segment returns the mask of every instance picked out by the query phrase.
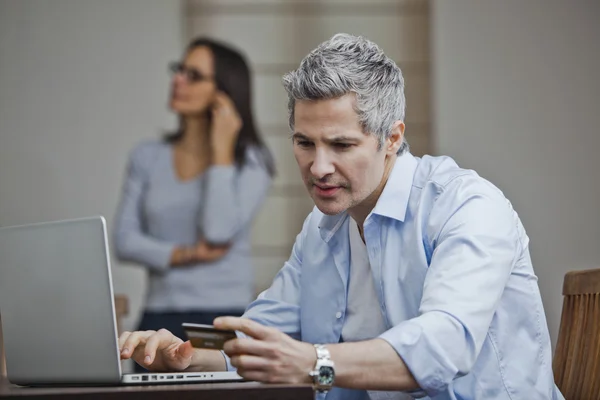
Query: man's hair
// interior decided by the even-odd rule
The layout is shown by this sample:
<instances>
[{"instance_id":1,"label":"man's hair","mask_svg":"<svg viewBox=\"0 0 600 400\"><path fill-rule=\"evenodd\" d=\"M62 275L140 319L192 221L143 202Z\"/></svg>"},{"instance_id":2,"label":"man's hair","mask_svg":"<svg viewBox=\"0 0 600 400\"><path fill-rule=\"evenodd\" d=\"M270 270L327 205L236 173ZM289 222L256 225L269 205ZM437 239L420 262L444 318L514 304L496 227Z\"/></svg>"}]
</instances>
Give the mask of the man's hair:
<instances>
[{"instance_id":1,"label":"man's hair","mask_svg":"<svg viewBox=\"0 0 600 400\"><path fill-rule=\"evenodd\" d=\"M381 147L390 134L395 121L404 120L405 110L404 80L400 68L374 43L363 37L340 33L321 44L306 56L297 69L288 73L283 76L283 84L288 96L289 127L294 130L294 111L296 100L324 100L338 98L353 92L356 96L355 109L364 133L376 135ZM408 151L408 144L404 138L397 154Z\"/></svg>"}]
</instances>

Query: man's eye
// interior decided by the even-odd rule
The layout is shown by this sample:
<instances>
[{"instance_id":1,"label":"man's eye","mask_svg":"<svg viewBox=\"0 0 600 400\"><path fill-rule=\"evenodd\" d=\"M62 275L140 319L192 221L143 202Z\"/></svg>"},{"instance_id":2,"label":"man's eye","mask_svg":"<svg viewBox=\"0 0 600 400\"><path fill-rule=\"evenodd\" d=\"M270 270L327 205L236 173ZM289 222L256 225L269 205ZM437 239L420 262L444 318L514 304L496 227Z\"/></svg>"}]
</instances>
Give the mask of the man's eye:
<instances>
[{"instance_id":1,"label":"man's eye","mask_svg":"<svg viewBox=\"0 0 600 400\"><path fill-rule=\"evenodd\" d=\"M347 149L351 147L352 145L353 144L345 143L334 143L334 147L335 147L339 149Z\"/></svg>"},{"instance_id":2,"label":"man's eye","mask_svg":"<svg viewBox=\"0 0 600 400\"><path fill-rule=\"evenodd\" d=\"M312 142L300 140L296 142L298 146L303 147L310 147L311 143Z\"/></svg>"}]
</instances>

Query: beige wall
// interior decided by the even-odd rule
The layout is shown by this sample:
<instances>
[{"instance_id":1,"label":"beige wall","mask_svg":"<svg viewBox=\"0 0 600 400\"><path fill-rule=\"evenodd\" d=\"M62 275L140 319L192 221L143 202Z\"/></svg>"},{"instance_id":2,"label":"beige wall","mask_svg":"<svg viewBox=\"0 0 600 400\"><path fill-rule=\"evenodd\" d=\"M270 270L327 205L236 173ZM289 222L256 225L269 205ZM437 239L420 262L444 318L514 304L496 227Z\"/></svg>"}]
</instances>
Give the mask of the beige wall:
<instances>
[{"instance_id":1,"label":"beige wall","mask_svg":"<svg viewBox=\"0 0 600 400\"><path fill-rule=\"evenodd\" d=\"M151 0L1 0L0 5L0 226L101 214L106 216L111 228L123 176L127 153L135 143L143 139L158 136L162 130L172 127L175 122L166 109L169 79L166 62L178 58L182 49L183 24L180 5L177 1ZM116 293L127 293L132 303L132 313L124 322L124 328L131 329L134 325L144 289L144 275L141 269L113 264L113 275Z\"/></svg>"},{"instance_id":2,"label":"beige wall","mask_svg":"<svg viewBox=\"0 0 600 400\"><path fill-rule=\"evenodd\" d=\"M553 341L557 337L562 303L561 288L563 275L567 270L600 267L600 177L598 117L600 110L600 81L597 75L600 70L600 5L597 1L527 0L438 0L432 2L434 110L435 151L453 156L464 166L475 169L502 189L518 211L528 232L534 267L538 276Z\"/></svg>"},{"instance_id":3,"label":"beige wall","mask_svg":"<svg viewBox=\"0 0 600 400\"><path fill-rule=\"evenodd\" d=\"M287 2L282 0L222 1L189 1L185 37L206 33L244 48L255 71L255 99L259 124L277 158L280 175L254 230L258 289L264 288L284 260L311 202L303 192L287 138L285 96L279 82L281 74L290 69L314 46L339 31L364 34L378 43L404 68L407 87L407 136L416 155L427 151L430 126L429 70L434 78L433 118L436 123L435 152L452 155L464 166L474 168L502 188L520 213L531 238L532 253L548 315L552 337L556 338L561 302L560 290L563 273L570 269L594 267L600 265L600 203L597 116L599 110L600 28L597 1L441 0L431 2L414 0L360 2L337 0ZM165 109L168 83L165 63L180 56L184 15L178 1L149 0L105 1L57 0L1 0L0 5L0 225L104 214L111 227L127 153L138 140L155 136L175 122ZM144 275L140 269L114 264L115 291L128 294L132 302L132 315L123 322L126 329L133 328L144 289ZM429 11L432 16L433 65L429 67Z\"/></svg>"},{"instance_id":4,"label":"beige wall","mask_svg":"<svg viewBox=\"0 0 600 400\"><path fill-rule=\"evenodd\" d=\"M261 0L241 1L235 0L188 0L186 9L188 39L200 35L208 35L231 43L246 53L254 72L254 98L258 125L275 155L279 174L262 211L255 223L253 237L257 282L257 291L266 288L289 255L290 249L305 217L314 205L303 188L292 152L287 123L287 97L280 82L282 74L296 67L304 56L321 42L339 32L362 34L379 44L401 67L405 75L407 96L407 138L414 153L420 155L428 151L429 136L429 2L424 0L390 0L378 1L338 0L305 1Z\"/></svg>"},{"instance_id":5,"label":"beige wall","mask_svg":"<svg viewBox=\"0 0 600 400\"><path fill-rule=\"evenodd\" d=\"M380 44L402 67L406 75L408 106L407 136L416 154L426 152L429 135L429 8L426 0L389 0L366 2L351 0L294 1L274 0L187 2L156 0L1 0L0 5L0 226L100 214L106 216L111 228L119 195L128 151L140 140L158 136L162 130L174 127L175 119L165 110L168 91L167 62L180 56L184 38L205 33L228 41L246 51L256 74L254 78L256 109L259 125L276 157L280 175L254 228L254 251L256 259L257 291L266 287L287 256L300 224L313 205L301 185L288 137L285 93L280 84L281 75L296 66L304 55L320 42L341 31L365 35ZM122 322L125 329L135 328L145 288L145 273L139 268L112 262L115 292L127 294L131 302L131 315Z\"/></svg>"}]
</instances>

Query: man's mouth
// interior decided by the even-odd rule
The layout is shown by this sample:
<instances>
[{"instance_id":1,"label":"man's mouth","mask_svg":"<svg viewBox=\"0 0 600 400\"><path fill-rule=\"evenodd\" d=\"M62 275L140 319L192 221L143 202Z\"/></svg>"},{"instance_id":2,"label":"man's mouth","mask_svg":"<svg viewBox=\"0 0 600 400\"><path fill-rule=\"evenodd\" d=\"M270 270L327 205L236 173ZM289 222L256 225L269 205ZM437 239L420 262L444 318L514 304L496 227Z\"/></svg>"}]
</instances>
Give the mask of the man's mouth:
<instances>
[{"instance_id":1,"label":"man's mouth","mask_svg":"<svg viewBox=\"0 0 600 400\"><path fill-rule=\"evenodd\" d=\"M316 186L323 190L326 190L339 187L340 186L334 186L318 185L314 185Z\"/></svg>"},{"instance_id":2,"label":"man's mouth","mask_svg":"<svg viewBox=\"0 0 600 400\"><path fill-rule=\"evenodd\" d=\"M315 184L314 186L316 194L320 196L321 197L331 197L335 195L341 187L339 186L317 185Z\"/></svg>"}]
</instances>

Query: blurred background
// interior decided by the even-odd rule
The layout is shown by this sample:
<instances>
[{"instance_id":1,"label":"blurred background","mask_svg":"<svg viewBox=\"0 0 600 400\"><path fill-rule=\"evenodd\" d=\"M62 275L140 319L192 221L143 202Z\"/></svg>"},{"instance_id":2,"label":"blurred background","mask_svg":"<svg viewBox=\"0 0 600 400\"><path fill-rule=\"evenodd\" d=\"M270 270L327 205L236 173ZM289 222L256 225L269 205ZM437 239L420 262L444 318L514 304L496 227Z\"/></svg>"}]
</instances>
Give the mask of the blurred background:
<instances>
[{"instance_id":1,"label":"blurred background","mask_svg":"<svg viewBox=\"0 0 600 400\"><path fill-rule=\"evenodd\" d=\"M378 43L404 71L407 97L407 137L414 155L450 155L464 168L472 168L502 189L520 215L530 237L530 246L554 343L557 337L562 303L562 279L567 270L600 267L600 169L598 119L600 112L600 2L593 0L375 0L371 1L343 0L0 0L0 226L104 214L111 230L124 177L127 154L140 140L159 137L178 123L167 107L169 88L168 62L179 59L188 40L202 34L229 42L245 53L253 70L255 110L258 126L275 157L278 175L253 226L252 241L257 293L265 288L286 259L312 203L300 181L289 138L285 92L280 83L282 73L292 70L311 49L337 32L360 34ZM135 329L146 288L145 270L113 261L114 292L128 296L130 308L121 328Z\"/></svg>"}]
</instances>

